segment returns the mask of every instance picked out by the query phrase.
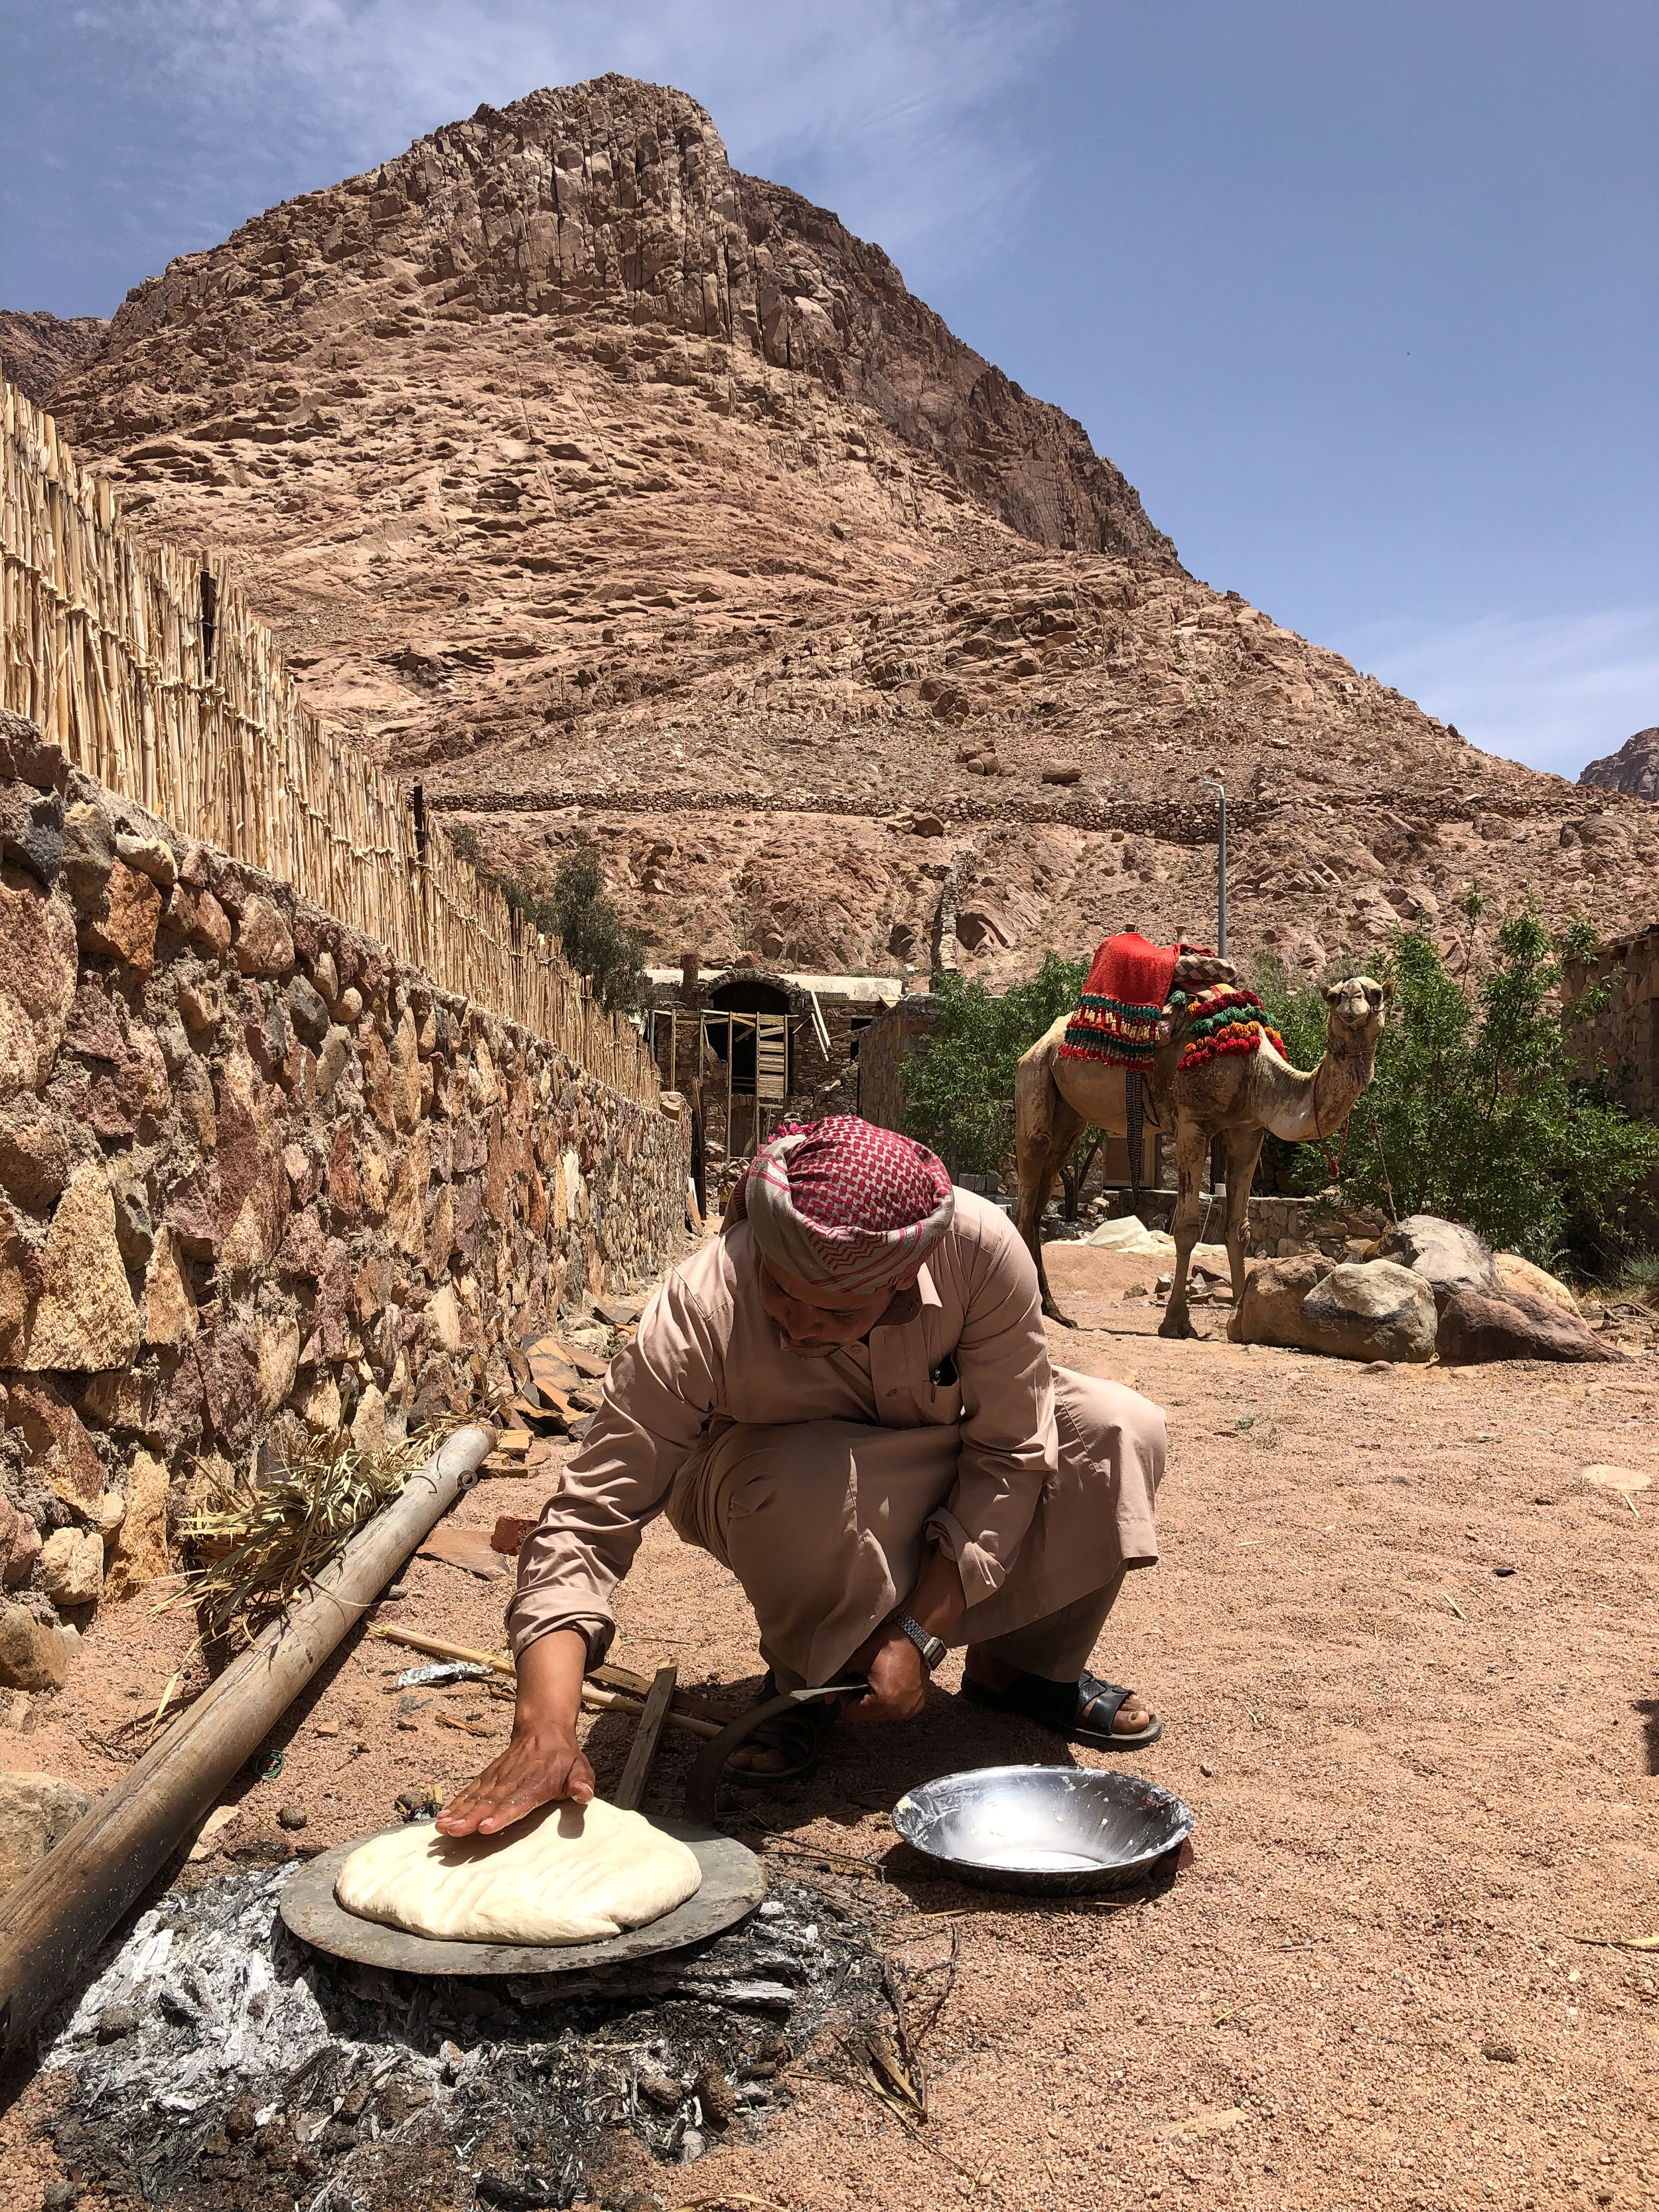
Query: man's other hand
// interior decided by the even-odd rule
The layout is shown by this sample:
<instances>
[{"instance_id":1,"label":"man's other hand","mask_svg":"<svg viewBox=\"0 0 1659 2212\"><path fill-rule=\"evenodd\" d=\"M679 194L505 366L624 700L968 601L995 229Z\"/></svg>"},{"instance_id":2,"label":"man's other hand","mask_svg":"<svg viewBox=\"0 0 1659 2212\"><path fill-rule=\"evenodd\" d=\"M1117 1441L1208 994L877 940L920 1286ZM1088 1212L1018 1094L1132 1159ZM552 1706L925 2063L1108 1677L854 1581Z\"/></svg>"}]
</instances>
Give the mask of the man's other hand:
<instances>
[{"instance_id":1,"label":"man's other hand","mask_svg":"<svg viewBox=\"0 0 1659 2212\"><path fill-rule=\"evenodd\" d=\"M546 1733L515 1729L508 1747L438 1814L435 1825L446 1835L494 1834L521 1820L544 1804L562 1801L585 1806L596 1792L593 1772L573 1732L561 1730Z\"/></svg>"},{"instance_id":2,"label":"man's other hand","mask_svg":"<svg viewBox=\"0 0 1659 2212\"><path fill-rule=\"evenodd\" d=\"M843 1707L844 1718L859 1724L888 1723L914 1717L923 1707L927 1671L916 1646L902 1631L890 1624L878 1630L848 1662L848 1673L862 1674L869 1684L869 1692Z\"/></svg>"}]
</instances>

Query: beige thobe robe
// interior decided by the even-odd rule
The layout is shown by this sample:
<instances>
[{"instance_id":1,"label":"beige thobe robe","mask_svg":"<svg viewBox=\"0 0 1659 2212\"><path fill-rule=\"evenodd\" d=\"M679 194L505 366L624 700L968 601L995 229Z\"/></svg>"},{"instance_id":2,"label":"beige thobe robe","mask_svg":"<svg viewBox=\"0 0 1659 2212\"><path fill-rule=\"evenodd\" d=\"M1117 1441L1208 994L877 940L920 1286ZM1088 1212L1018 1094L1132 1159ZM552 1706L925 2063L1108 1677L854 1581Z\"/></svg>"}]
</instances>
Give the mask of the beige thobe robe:
<instances>
[{"instance_id":1,"label":"beige thobe robe","mask_svg":"<svg viewBox=\"0 0 1659 2212\"><path fill-rule=\"evenodd\" d=\"M1158 1558L1153 1502L1165 1455L1163 1413L1127 1388L1051 1369L1034 1265L1002 1210L958 1189L953 1225L930 1254L914 1289L897 1294L866 1340L814 1360L788 1352L760 1302L757 1249L748 1224L738 1222L672 1273L646 1308L635 1341L611 1364L593 1425L523 1550L507 1625L514 1654L553 1628L580 1629L597 1660L614 1635L609 1595L632 1562L646 1522L665 1509L678 1533L736 1572L757 1611L764 1655L785 1676L825 1682L910 1591L931 1541L956 1560L968 1608L957 1642L986 1642L1056 1613Z\"/></svg>"}]
</instances>

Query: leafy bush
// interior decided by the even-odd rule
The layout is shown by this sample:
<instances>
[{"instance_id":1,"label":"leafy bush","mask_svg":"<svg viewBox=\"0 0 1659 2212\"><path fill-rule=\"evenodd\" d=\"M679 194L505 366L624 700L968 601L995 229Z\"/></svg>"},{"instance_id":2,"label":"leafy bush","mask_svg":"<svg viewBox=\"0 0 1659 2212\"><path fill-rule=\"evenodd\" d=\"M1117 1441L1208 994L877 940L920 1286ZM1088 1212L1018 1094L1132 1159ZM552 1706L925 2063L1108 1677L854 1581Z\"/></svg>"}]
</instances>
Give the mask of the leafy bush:
<instances>
[{"instance_id":1,"label":"leafy bush","mask_svg":"<svg viewBox=\"0 0 1659 2212\"><path fill-rule=\"evenodd\" d=\"M1396 984L1371 1087L1353 1109L1341 1161L1346 1194L1405 1214L1424 1211L1468 1224L1498 1249L1514 1249L1546 1266L1556 1261L1571 1233L1616 1234L1626 1203L1659 1168L1659 1129L1626 1115L1602 1075L1583 1076L1574 1065L1553 998L1562 977L1561 957L1535 913L1504 920L1488 962L1468 961L1463 979L1450 975L1434 944L1419 930L1397 932L1377 971ZM1323 1052L1328 1009L1316 988L1291 988L1277 963L1257 963L1254 981L1295 1065L1310 1070ZM1322 1152L1308 1145L1286 1148L1291 1188L1316 1190L1331 1180ZM1570 957L1584 952L1589 933L1577 925L1561 950Z\"/></svg>"},{"instance_id":2,"label":"leafy bush","mask_svg":"<svg viewBox=\"0 0 1659 2212\"><path fill-rule=\"evenodd\" d=\"M953 1174L995 1172L1013 1149L1013 1074L1018 1057L1079 1000L1089 963L1068 962L1050 951L1036 979L995 997L981 984L950 973L939 979L939 1021L933 1036L903 1067L907 1131L936 1151Z\"/></svg>"},{"instance_id":3,"label":"leafy bush","mask_svg":"<svg viewBox=\"0 0 1659 2212\"><path fill-rule=\"evenodd\" d=\"M541 896L521 883L489 867L482 855L475 831L461 823L451 833L456 851L501 893L508 908L544 933L557 937L570 966L588 978L595 997L605 1011L632 1013L642 1008L648 988L641 966L647 940L623 923L605 890L602 854L590 836L580 833L559 865L550 899Z\"/></svg>"}]
</instances>

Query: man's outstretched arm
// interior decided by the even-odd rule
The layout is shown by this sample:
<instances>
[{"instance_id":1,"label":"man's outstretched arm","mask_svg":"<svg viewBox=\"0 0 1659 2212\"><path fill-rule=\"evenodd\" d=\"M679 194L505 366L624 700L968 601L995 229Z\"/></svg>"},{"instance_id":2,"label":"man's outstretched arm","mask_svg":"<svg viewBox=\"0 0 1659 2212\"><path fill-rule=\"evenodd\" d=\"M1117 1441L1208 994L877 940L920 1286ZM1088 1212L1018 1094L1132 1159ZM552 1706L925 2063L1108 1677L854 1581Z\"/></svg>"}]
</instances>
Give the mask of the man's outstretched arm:
<instances>
[{"instance_id":1,"label":"man's outstretched arm","mask_svg":"<svg viewBox=\"0 0 1659 2212\"><path fill-rule=\"evenodd\" d=\"M458 1837L473 1833L493 1834L520 1820L542 1805L565 1799L581 1806L593 1798L593 1772L577 1741L576 1722L587 1654L586 1638L574 1630L555 1630L529 1644L519 1656L514 1729L508 1747L438 1814L436 1826L440 1832Z\"/></svg>"}]
</instances>

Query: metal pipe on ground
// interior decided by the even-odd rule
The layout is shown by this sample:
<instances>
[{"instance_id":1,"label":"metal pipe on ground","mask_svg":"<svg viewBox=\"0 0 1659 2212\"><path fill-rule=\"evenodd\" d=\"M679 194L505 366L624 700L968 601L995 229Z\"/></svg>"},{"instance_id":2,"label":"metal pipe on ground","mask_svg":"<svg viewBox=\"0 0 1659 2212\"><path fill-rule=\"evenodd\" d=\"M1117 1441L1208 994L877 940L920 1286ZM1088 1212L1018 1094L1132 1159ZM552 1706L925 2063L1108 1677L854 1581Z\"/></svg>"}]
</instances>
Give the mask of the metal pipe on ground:
<instances>
[{"instance_id":1,"label":"metal pipe on ground","mask_svg":"<svg viewBox=\"0 0 1659 2212\"><path fill-rule=\"evenodd\" d=\"M0 1905L0 2058L19 2050L111 1929L210 1809L290 1705L472 1480L494 1443L490 1431L471 1425L459 1430L411 1477L396 1499L360 1529L300 1600L241 1654Z\"/></svg>"}]
</instances>

